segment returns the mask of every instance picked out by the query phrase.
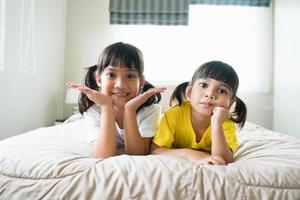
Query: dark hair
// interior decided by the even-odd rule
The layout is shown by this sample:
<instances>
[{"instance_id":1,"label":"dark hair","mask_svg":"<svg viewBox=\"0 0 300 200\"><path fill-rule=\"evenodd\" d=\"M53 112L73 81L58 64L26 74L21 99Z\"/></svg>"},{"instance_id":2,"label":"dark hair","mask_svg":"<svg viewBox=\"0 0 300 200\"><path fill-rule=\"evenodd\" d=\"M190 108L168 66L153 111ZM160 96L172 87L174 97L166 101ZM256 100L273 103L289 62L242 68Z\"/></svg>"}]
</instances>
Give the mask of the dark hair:
<instances>
[{"instance_id":1,"label":"dark hair","mask_svg":"<svg viewBox=\"0 0 300 200\"><path fill-rule=\"evenodd\" d=\"M95 90L100 90L96 82L96 77L97 73L101 74L106 67L110 66L114 67L120 64L128 68L132 68L136 69L140 77L143 77L144 67L143 55L141 51L133 45L121 42L117 42L106 47L103 51L99 57L97 65L94 65L88 68L88 70L84 78L84 84L88 87ZM82 115L89 107L90 107L95 103L89 99L85 94L81 92L79 99L79 110ZM157 93L149 98L148 100L137 109L137 112L142 108L150 105L154 103L158 103L161 99L160 93ZM146 80L144 86L141 91L143 93L149 89L155 87Z\"/></svg>"},{"instance_id":2,"label":"dark hair","mask_svg":"<svg viewBox=\"0 0 300 200\"><path fill-rule=\"evenodd\" d=\"M195 72L190 83L188 82L184 82L179 85L175 88L170 100L170 106L175 100L180 106L185 99L186 101L186 96L185 92L188 85L189 84L193 85L196 80L200 78L209 78L217 80L222 82L228 85L231 89L233 93L232 98L235 103L235 108L230 118L233 121L241 128L244 126L246 119L247 113L247 109L245 103L238 97L236 95L239 84L239 79L237 74L233 68L229 65L223 62L219 61L212 61L205 63L199 67Z\"/></svg>"}]
</instances>

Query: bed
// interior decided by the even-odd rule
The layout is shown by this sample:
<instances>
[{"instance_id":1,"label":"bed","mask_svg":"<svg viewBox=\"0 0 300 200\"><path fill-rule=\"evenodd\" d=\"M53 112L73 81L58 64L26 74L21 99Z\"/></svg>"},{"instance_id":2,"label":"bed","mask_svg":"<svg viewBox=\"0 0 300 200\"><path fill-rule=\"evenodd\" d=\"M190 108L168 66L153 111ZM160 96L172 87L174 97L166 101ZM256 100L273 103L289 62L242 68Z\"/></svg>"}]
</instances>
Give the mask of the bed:
<instances>
[{"instance_id":1,"label":"bed","mask_svg":"<svg viewBox=\"0 0 300 200\"><path fill-rule=\"evenodd\" d=\"M0 199L9 200L34 199L86 199L90 200L103 199L243 199L300 199L300 140L284 134L271 131L252 123L247 122L243 130L238 133L239 146L234 156L235 161L227 166L199 165L184 159L170 156L157 155L139 156L120 155L106 159L98 159L92 158L89 144L85 142L84 125L83 120L79 115L75 115L65 123L57 126L41 128L0 141Z\"/></svg>"}]
</instances>

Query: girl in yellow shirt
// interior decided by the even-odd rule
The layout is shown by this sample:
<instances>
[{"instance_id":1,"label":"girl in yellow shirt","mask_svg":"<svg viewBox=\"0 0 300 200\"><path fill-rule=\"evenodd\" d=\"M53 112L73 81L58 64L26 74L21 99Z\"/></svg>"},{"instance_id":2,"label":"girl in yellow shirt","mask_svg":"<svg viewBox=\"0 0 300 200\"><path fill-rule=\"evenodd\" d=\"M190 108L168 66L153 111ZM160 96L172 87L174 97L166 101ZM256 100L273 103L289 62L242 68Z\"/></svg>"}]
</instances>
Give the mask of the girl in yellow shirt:
<instances>
[{"instance_id":1,"label":"girl in yellow shirt","mask_svg":"<svg viewBox=\"0 0 300 200\"><path fill-rule=\"evenodd\" d=\"M212 61L204 64L197 69L194 74L191 81L180 84L173 93L170 102L177 102L177 105L170 108L164 113L162 117L151 147L152 154L164 154L182 157L200 164L215 164L220 165L229 163L233 161L233 154L238 145L236 134L235 122L242 129L246 120L247 111L246 106L242 100L236 96L239 83L238 76L233 68L228 64L218 61Z\"/></svg>"}]
</instances>

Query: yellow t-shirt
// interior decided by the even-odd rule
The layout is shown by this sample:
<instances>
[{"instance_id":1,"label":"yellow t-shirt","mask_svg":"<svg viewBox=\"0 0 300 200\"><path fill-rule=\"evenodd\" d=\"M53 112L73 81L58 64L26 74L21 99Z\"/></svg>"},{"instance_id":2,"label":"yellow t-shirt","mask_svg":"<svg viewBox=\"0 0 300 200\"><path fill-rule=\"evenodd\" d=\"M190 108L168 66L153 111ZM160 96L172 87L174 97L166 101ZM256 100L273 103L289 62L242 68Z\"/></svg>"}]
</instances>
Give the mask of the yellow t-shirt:
<instances>
[{"instance_id":1,"label":"yellow t-shirt","mask_svg":"<svg viewBox=\"0 0 300 200\"><path fill-rule=\"evenodd\" d=\"M172 148L170 147L181 148L189 148L202 150L210 152L211 150L211 126L208 127L199 142L196 142L196 135L193 129L190 116L191 116L190 112L191 108L189 101L186 101L181 104L181 106L177 105L170 108L164 113L161 119L158 130L153 140L155 144L161 147ZM233 152L235 151L238 145L236 134L236 128L234 122L230 120L224 120L223 127L226 140L227 143Z\"/></svg>"}]
</instances>

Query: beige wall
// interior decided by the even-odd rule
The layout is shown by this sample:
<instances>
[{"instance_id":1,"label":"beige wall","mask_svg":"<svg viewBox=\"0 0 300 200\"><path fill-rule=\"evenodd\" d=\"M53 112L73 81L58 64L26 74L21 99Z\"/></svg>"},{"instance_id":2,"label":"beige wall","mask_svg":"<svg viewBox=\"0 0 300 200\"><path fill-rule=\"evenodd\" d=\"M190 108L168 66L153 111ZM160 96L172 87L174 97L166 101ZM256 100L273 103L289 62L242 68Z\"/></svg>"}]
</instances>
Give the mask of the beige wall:
<instances>
[{"instance_id":1,"label":"beige wall","mask_svg":"<svg viewBox=\"0 0 300 200\"><path fill-rule=\"evenodd\" d=\"M274 21L275 21L274 28L275 38L274 45L275 43L274 58L274 99L274 130L294 135L300 138L299 124L300 104L300 41L299 37L300 33L300 0L275 0Z\"/></svg>"},{"instance_id":2,"label":"beige wall","mask_svg":"<svg viewBox=\"0 0 300 200\"><path fill-rule=\"evenodd\" d=\"M5 69L0 72L0 139L14 135L43 126L52 125L55 119L68 117L71 113L71 107L64 103L65 88L64 83L68 81L81 82L85 72L83 68L95 64L102 49L109 44L118 41L122 33L116 31L115 26L109 26L108 0L57 0L42 0L36 1L36 54L37 62L35 74L29 76L19 64L20 58L19 44L20 14L20 0L8 0L8 18L9 25L7 29L6 62ZM300 31L298 24L300 20L299 10L300 4L297 0L275 0L275 41L274 60L275 64L274 81L274 100L272 94L240 94L247 104L249 109L249 116L248 120L279 131L299 136L297 129L297 120L300 107L298 98L300 89L298 77L299 71L299 58L300 46L298 38ZM273 99L274 101L274 119L273 116ZM27 71L31 69L29 64Z\"/></svg>"},{"instance_id":3,"label":"beige wall","mask_svg":"<svg viewBox=\"0 0 300 200\"><path fill-rule=\"evenodd\" d=\"M29 12L29 1L25 1L24 8L23 29L21 25L21 1L17 0L8 0L6 39L5 52L5 69L0 71L0 139L18 134L40 127L53 125L55 119L63 117L63 86L65 39L65 30L66 0L42 0L36 1L34 6L35 16L33 26L29 26ZM28 49L28 57L27 62L22 62L22 57L24 59ZM23 32L21 39L21 28ZM35 41L35 50L33 49ZM34 57L35 61L36 65L34 65Z\"/></svg>"}]
</instances>

